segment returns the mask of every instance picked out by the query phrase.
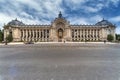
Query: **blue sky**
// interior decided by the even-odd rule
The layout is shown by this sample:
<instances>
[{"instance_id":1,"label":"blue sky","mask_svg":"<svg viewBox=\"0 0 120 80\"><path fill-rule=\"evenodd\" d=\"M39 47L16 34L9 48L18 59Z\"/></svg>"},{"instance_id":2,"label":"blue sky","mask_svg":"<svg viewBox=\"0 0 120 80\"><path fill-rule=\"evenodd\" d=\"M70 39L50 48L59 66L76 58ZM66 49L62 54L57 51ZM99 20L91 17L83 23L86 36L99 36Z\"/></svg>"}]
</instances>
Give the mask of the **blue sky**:
<instances>
[{"instance_id":1,"label":"blue sky","mask_svg":"<svg viewBox=\"0 0 120 80\"><path fill-rule=\"evenodd\" d=\"M51 20L52 22L57 16L59 12L60 11L61 11L64 17L72 24L93 24L97 23L97 22L102 20L103 18L111 22L117 26L116 30L117 31L115 32L120 34L120 0L0 0L0 27L1 29L3 25L8 23L10 21L16 18L24 23L29 24L51 24Z\"/></svg>"}]
</instances>

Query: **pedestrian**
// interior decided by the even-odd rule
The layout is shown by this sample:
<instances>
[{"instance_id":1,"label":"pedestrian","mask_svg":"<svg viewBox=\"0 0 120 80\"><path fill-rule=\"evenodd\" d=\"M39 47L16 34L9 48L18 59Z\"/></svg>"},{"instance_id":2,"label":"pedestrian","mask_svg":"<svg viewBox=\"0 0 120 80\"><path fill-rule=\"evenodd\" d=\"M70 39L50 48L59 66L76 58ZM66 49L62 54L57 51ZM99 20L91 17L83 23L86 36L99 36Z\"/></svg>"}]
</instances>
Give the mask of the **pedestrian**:
<instances>
[{"instance_id":1,"label":"pedestrian","mask_svg":"<svg viewBox=\"0 0 120 80\"><path fill-rule=\"evenodd\" d=\"M106 42L106 40L104 40L104 45Z\"/></svg>"}]
</instances>

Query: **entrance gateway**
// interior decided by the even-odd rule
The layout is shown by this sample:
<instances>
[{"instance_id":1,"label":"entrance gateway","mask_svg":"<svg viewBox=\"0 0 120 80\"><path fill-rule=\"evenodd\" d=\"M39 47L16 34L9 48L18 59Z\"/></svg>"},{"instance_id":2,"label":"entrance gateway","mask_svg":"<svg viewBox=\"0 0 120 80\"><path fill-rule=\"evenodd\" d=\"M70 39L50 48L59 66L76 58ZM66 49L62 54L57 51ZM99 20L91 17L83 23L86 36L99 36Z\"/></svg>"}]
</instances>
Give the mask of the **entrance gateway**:
<instances>
[{"instance_id":1,"label":"entrance gateway","mask_svg":"<svg viewBox=\"0 0 120 80\"><path fill-rule=\"evenodd\" d=\"M60 29L58 29L58 42L62 42L63 40L63 31L60 27Z\"/></svg>"},{"instance_id":2,"label":"entrance gateway","mask_svg":"<svg viewBox=\"0 0 120 80\"><path fill-rule=\"evenodd\" d=\"M71 35L71 29L69 25L70 25L68 21L63 17L62 16L61 11L58 16L58 18L57 18L53 21L51 25L52 25L51 29L50 30L51 34L50 35L50 39L53 41L58 42L71 41L72 40Z\"/></svg>"}]
</instances>

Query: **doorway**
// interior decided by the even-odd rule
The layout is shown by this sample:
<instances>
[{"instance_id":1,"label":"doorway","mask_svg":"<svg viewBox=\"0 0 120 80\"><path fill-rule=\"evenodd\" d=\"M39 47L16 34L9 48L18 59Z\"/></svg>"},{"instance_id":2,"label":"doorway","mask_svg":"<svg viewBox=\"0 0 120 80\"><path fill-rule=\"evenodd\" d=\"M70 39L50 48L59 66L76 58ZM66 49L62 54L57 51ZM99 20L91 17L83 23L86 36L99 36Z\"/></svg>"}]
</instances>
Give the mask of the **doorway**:
<instances>
[{"instance_id":1,"label":"doorway","mask_svg":"<svg viewBox=\"0 0 120 80\"><path fill-rule=\"evenodd\" d=\"M59 28L58 31L58 42L62 42L63 36L63 29Z\"/></svg>"}]
</instances>

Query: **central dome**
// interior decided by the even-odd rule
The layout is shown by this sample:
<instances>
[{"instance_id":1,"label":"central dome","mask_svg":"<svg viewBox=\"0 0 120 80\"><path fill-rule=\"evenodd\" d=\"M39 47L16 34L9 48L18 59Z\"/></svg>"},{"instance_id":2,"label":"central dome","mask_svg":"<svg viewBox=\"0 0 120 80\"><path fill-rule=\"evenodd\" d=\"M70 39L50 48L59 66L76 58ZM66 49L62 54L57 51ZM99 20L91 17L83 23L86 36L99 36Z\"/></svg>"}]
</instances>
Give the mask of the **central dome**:
<instances>
[{"instance_id":1,"label":"central dome","mask_svg":"<svg viewBox=\"0 0 120 80\"><path fill-rule=\"evenodd\" d=\"M19 21L16 19L14 20L12 20L12 21L7 24L9 25L25 25L23 22Z\"/></svg>"}]
</instances>

